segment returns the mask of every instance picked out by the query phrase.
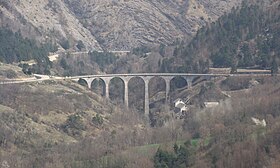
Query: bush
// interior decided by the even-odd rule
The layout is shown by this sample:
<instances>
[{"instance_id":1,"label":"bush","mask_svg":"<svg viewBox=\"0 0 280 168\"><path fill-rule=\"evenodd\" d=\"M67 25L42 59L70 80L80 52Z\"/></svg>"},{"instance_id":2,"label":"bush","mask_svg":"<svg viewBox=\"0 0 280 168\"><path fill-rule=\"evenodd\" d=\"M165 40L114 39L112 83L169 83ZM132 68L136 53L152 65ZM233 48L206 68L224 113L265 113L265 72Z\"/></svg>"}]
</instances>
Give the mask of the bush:
<instances>
[{"instance_id":1,"label":"bush","mask_svg":"<svg viewBox=\"0 0 280 168\"><path fill-rule=\"evenodd\" d=\"M80 51L84 48L85 48L85 46L83 42L84 41L79 40L76 46Z\"/></svg>"},{"instance_id":2,"label":"bush","mask_svg":"<svg viewBox=\"0 0 280 168\"><path fill-rule=\"evenodd\" d=\"M86 129L86 127L83 122L82 117L78 114L75 114L68 116L68 118L66 122L62 126L63 131L71 135L75 136L79 136L81 135L81 131Z\"/></svg>"},{"instance_id":3,"label":"bush","mask_svg":"<svg viewBox=\"0 0 280 168\"><path fill-rule=\"evenodd\" d=\"M154 166L157 168L172 168L185 167L189 167L194 164L194 157L193 157L195 154L194 150L191 146L190 142L188 141L187 141L183 144L185 145L179 145L175 143L173 147L173 151L165 151L159 148L156 153L154 157Z\"/></svg>"},{"instance_id":4,"label":"bush","mask_svg":"<svg viewBox=\"0 0 280 168\"><path fill-rule=\"evenodd\" d=\"M64 48L66 50L70 48L70 44L68 40L66 39L62 39L64 40L61 40L60 44L62 48Z\"/></svg>"},{"instance_id":5,"label":"bush","mask_svg":"<svg viewBox=\"0 0 280 168\"><path fill-rule=\"evenodd\" d=\"M101 126L103 124L104 120L102 116L98 114L96 116L92 118L92 123L93 123L98 126Z\"/></svg>"},{"instance_id":6,"label":"bush","mask_svg":"<svg viewBox=\"0 0 280 168\"><path fill-rule=\"evenodd\" d=\"M62 58L60 61L60 66L64 69L66 70L69 69L69 64L68 66L67 62L65 58Z\"/></svg>"}]
</instances>

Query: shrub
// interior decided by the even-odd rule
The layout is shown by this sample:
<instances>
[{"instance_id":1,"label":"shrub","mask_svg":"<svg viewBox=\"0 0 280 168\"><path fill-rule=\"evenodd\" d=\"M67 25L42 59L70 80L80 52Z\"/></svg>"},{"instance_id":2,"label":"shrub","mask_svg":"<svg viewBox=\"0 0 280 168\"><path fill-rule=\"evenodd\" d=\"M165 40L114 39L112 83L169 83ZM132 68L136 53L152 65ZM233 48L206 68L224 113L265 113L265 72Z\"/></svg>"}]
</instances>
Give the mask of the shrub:
<instances>
[{"instance_id":1,"label":"shrub","mask_svg":"<svg viewBox=\"0 0 280 168\"><path fill-rule=\"evenodd\" d=\"M85 48L85 46L83 42L84 41L79 40L76 46L80 51L84 48Z\"/></svg>"},{"instance_id":2,"label":"shrub","mask_svg":"<svg viewBox=\"0 0 280 168\"><path fill-rule=\"evenodd\" d=\"M92 123L93 123L98 126L101 126L103 124L104 120L102 116L98 114L92 118Z\"/></svg>"},{"instance_id":3,"label":"shrub","mask_svg":"<svg viewBox=\"0 0 280 168\"><path fill-rule=\"evenodd\" d=\"M62 48L64 48L66 50L70 48L70 45L69 40L65 39L61 40L60 44Z\"/></svg>"},{"instance_id":4,"label":"shrub","mask_svg":"<svg viewBox=\"0 0 280 168\"><path fill-rule=\"evenodd\" d=\"M79 136L81 135L81 131L86 129L86 127L83 122L83 120L81 116L77 114L73 114L73 115L68 116L68 118L64 124L62 126L63 131L71 135L75 136Z\"/></svg>"}]
</instances>

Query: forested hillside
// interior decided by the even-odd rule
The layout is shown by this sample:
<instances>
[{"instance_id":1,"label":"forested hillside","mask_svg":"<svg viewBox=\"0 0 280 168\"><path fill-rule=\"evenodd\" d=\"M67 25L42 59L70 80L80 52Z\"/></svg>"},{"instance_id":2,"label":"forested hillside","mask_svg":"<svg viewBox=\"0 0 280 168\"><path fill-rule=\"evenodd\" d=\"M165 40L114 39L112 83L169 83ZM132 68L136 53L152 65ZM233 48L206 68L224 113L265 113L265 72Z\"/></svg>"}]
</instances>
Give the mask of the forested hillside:
<instances>
[{"instance_id":1,"label":"forested hillside","mask_svg":"<svg viewBox=\"0 0 280 168\"><path fill-rule=\"evenodd\" d=\"M34 59L37 63L36 67L33 67L33 72L46 73L46 71L49 71L51 64L48 57L48 53L56 50L56 47L50 43L46 43L46 44L40 46L36 44L36 41L25 38L23 38L20 32L15 32L15 33L10 30L4 28L0 28L0 62L9 63L19 62Z\"/></svg>"},{"instance_id":2,"label":"forested hillside","mask_svg":"<svg viewBox=\"0 0 280 168\"><path fill-rule=\"evenodd\" d=\"M197 34L189 44L185 46L183 42L175 48L174 54L175 58L168 59L164 60L163 66L169 71L186 71L203 72L212 65L214 67L232 67L233 71L237 67L251 67L270 68L273 62L277 62L280 56L280 46L278 45L280 41L280 5L279 1L258 2L259 3L248 2L244 1L241 7L235 8L228 14L224 15L215 22L211 23L199 30Z\"/></svg>"}]
</instances>

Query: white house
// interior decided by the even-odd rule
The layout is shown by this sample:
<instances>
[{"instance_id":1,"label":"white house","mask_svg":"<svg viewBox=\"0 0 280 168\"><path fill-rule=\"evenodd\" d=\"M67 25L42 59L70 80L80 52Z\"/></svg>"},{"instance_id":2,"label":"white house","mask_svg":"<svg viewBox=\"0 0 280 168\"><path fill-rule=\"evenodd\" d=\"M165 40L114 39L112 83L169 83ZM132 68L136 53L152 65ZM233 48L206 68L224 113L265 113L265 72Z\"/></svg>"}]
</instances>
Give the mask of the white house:
<instances>
[{"instance_id":1,"label":"white house","mask_svg":"<svg viewBox=\"0 0 280 168\"><path fill-rule=\"evenodd\" d=\"M207 108L211 108L219 105L219 102L204 102L205 107Z\"/></svg>"},{"instance_id":2,"label":"white house","mask_svg":"<svg viewBox=\"0 0 280 168\"><path fill-rule=\"evenodd\" d=\"M175 108L174 112L175 112L178 118L179 118L184 115L184 114L188 109L188 108L185 103L182 99L176 99L174 102Z\"/></svg>"},{"instance_id":3,"label":"white house","mask_svg":"<svg viewBox=\"0 0 280 168\"><path fill-rule=\"evenodd\" d=\"M266 127L266 121L263 119L262 121L259 119L253 117L251 118L253 122L257 125L264 127Z\"/></svg>"},{"instance_id":4,"label":"white house","mask_svg":"<svg viewBox=\"0 0 280 168\"><path fill-rule=\"evenodd\" d=\"M175 103L175 107L178 108L184 108L182 107L186 106L185 102L181 101L183 100L179 98L180 99L176 99L174 103Z\"/></svg>"}]
</instances>

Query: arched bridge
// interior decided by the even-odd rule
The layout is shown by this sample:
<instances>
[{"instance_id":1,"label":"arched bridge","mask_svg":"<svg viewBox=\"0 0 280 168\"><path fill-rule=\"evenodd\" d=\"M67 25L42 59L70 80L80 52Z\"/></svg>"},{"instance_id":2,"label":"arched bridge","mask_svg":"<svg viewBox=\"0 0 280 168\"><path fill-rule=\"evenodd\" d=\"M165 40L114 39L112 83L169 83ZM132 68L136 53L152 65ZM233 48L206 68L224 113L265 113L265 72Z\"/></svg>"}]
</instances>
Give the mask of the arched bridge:
<instances>
[{"instance_id":1,"label":"arched bridge","mask_svg":"<svg viewBox=\"0 0 280 168\"><path fill-rule=\"evenodd\" d=\"M224 77L233 76L238 77L251 76L257 77L264 76L268 76L271 74L264 73L260 74L256 73L250 74L198 74L178 73L140 73L136 74L112 74L90 75L81 76L65 77L60 77L43 75L35 74L33 78L21 79L15 79L3 81L0 81L0 85L14 84L18 84L32 82L36 82L48 80L72 80L76 81L83 80L87 83L89 89L91 85L94 80L99 79L103 80L105 84L105 94L108 99L109 97L109 86L111 79L118 78L122 80L124 84L124 103L128 108L128 84L131 79L136 77L140 78L144 81L145 85L145 95L144 102L145 106L144 110L146 115L150 114L149 113L149 92L148 94L149 86L149 82L152 78L159 77L165 80L166 88L166 101L169 95L170 89L170 83L173 78L177 77L181 77L186 80L189 88L192 87L193 81L196 77L201 77L205 79L210 79L214 77Z\"/></svg>"},{"instance_id":2,"label":"arched bridge","mask_svg":"<svg viewBox=\"0 0 280 168\"><path fill-rule=\"evenodd\" d=\"M159 77L163 79L164 79L166 88L166 100L168 100L170 89L170 83L173 78L177 77L181 77L186 80L187 83L189 88L192 87L193 80L198 77L202 77L208 79L212 78L213 77L225 76L229 76L229 74L197 74L175 73L141 73L139 74L114 74L92 75L80 76L70 77L66 77L66 79L71 79L76 81L83 80L87 83L89 89L90 88L93 82L93 81L97 79L101 79L105 84L105 95L109 100L109 85L111 80L115 78L117 78L121 79L124 84L124 102L127 107L128 107L128 84L131 79L136 77L140 78L144 81L145 85L145 93L144 104L145 108L144 109L145 115L149 115L149 82L152 78Z\"/></svg>"}]
</instances>

